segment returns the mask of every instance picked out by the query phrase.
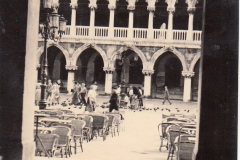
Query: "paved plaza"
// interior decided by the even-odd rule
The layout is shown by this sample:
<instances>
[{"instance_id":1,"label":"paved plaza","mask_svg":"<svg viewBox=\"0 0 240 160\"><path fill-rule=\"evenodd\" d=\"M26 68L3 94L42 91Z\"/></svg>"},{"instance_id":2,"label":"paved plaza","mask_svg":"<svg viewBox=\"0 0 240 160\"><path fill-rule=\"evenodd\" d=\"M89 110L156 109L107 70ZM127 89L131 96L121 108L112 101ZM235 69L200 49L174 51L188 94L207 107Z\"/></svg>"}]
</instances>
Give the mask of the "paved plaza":
<instances>
[{"instance_id":1,"label":"paved plaza","mask_svg":"<svg viewBox=\"0 0 240 160\"><path fill-rule=\"evenodd\" d=\"M144 99L145 106L149 106L160 107L156 112L154 110L134 111L136 112L126 109L122 109L125 113L125 131L121 131L119 136L112 137L110 134L104 142L102 137L95 138L90 142L88 143L84 140L83 147L83 151L82 153L79 146L76 155L73 153L69 159L73 159L92 160L166 160L167 158L168 152L164 146L161 153L159 150L160 140L157 127L161 120L161 114L169 111L163 110L165 111L160 110L163 108L167 108L171 110L171 112L176 112L176 107L182 112L186 112L188 109L190 113L196 113L197 107L197 102L191 102L187 103L180 101L172 101L172 106L165 102L165 105L162 105L162 99ZM108 101L109 97L107 96L101 96L97 98L99 104ZM61 159L60 155L56 154L55 158L49 158L52 159ZM71 95L62 95L62 99L71 97ZM36 160L44 159L48 159L44 157L35 157ZM73 110L80 110L75 108L70 108Z\"/></svg>"}]
</instances>

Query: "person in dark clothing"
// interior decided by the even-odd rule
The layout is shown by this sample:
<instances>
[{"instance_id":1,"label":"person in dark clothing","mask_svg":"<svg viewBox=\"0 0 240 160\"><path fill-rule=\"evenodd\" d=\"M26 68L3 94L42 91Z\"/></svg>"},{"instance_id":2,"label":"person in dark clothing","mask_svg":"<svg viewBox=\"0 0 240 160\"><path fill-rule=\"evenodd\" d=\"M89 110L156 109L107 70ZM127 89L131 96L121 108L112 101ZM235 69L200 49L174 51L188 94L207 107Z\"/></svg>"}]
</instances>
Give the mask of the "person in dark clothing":
<instances>
[{"instance_id":1,"label":"person in dark clothing","mask_svg":"<svg viewBox=\"0 0 240 160\"><path fill-rule=\"evenodd\" d=\"M167 86L165 86L164 97L164 101L162 102L163 106L166 100L167 100L171 106L171 104L172 104L169 99L169 94Z\"/></svg>"},{"instance_id":2,"label":"person in dark clothing","mask_svg":"<svg viewBox=\"0 0 240 160\"><path fill-rule=\"evenodd\" d=\"M116 90L114 87L113 92L110 98L109 103L110 101L109 112L112 112L113 108L114 110L118 110L119 102L118 97L118 93L117 95Z\"/></svg>"}]
</instances>

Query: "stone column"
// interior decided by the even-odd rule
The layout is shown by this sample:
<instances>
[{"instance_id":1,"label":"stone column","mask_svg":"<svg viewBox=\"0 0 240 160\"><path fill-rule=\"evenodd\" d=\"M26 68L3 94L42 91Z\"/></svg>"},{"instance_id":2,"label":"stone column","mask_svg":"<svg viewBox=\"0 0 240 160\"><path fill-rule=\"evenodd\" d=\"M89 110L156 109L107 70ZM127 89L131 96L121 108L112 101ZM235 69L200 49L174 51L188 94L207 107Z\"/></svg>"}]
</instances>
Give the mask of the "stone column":
<instances>
[{"instance_id":1,"label":"stone column","mask_svg":"<svg viewBox=\"0 0 240 160\"><path fill-rule=\"evenodd\" d=\"M148 28L147 38L149 39L153 39L153 19L155 8L155 4L156 0L147 0L148 4L147 9L149 12Z\"/></svg>"},{"instance_id":2,"label":"stone column","mask_svg":"<svg viewBox=\"0 0 240 160\"><path fill-rule=\"evenodd\" d=\"M72 90L74 86L75 72L78 68L78 66L66 66L66 70L68 70L68 75L67 86L67 90L70 95L71 93L71 88Z\"/></svg>"},{"instance_id":3,"label":"stone column","mask_svg":"<svg viewBox=\"0 0 240 160\"><path fill-rule=\"evenodd\" d=\"M192 97L191 96L191 79L194 75L194 72L190 72L182 71L182 75L184 76L184 90L183 97L183 101L186 102L190 101Z\"/></svg>"},{"instance_id":4,"label":"stone column","mask_svg":"<svg viewBox=\"0 0 240 160\"><path fill-rule=\"evenodd\" d=\"M112 83L113 73L115 69L113 68L104 68L105 74L106 72L105 79L105 94L111 94L112 92Z\"/></svg>"},{"instance_id":5,"label":"stone column","mask_svg":"<svg viewBox=\"0 0 240 160\"><path fill-rule=\"evenodd\" d=\"M98 0L90 0L89 6L90 10L90 22L89 35L90 37L94 37L95 35L95 27L94 29L95 23L95 9L97 9L97 6L96 1Z\"/></svg>"},{"instance_id":6,"label":"stone column","mask_svg":"<svg viewBox=\"0 0 240 160\"><path fill-rule=\"evenodd\" d=\"M187 36L187 40L192 41L193 39L193 25L194 13L196 9L195 5L198 3L198 0L186 0L186 2L188 5L188 6L187 10L189 14L188 29Z\"/></svg>"},{"instance_id":7,"label":"stone column","mask_svg":"<svg viewBox=\"0 0 240 160\"><path fill-rule=\"evenodd\" d=\"M173 40L173 15L175 11L175 5L177 1L178 0L166 0L166 2L168 5L167 10L169 14L168 21L168 27L167 36L167 40L169 41Z\"/></svg>"},{"instance_id":8,"label":"stone column","mask_svg":"<svg viewBox=\"0 0 240 160\"><path fill-rule=\"evenodd\" d=\"M133 38L133 28L134 16L135 4L136 0L127 0L128 4L127 8L129 11L129 15L128 30L128 35L127 33L128 38Z\"/></svg>"},{"instance_id":9,"label":"stone column","mask_svg":"<svg viewBox=\"0 0 240 160\"><path fill-rule=\"evenodd\" d=\"M151 75L155 72L152 70L144 70L142 71L144 75L144 96L147 97L151 96Z\"/></svg>"},{"instance_id":10,"label":"stone column","mask_svg":"<svg viewBox=\"0 0 240 160\"><path fill-rule=\"evenodd\" d=\"M78 7L77 0L71 0L70 7L72 8L71 21L70 35L73 36L77 35L76 34L76 10Z\"/></svg>"},{"instance_id":11,"label":"stone column","mask_svg":"<svg viewBox=\"0 0 240 160\"><path fill-rule=\"evenodd\" d=\"M169 17L168 18L168 27L167 36L167 40L171 41L172 39L173 41L173 16L175 9L176 8L168 8Z\"/></svg>"},{"instance_id":12,"label":"stone column","mask_svg":"<svg viewBox=\"0 0 240 160\"><path fill-rule=\"evenodd\" d=\"M109 25L109 31L108 36L112 38L114 37L114 17L116 6L116 0L109 0L108 10L109 9L110 10Z\"/></svg>"}]
</instances>

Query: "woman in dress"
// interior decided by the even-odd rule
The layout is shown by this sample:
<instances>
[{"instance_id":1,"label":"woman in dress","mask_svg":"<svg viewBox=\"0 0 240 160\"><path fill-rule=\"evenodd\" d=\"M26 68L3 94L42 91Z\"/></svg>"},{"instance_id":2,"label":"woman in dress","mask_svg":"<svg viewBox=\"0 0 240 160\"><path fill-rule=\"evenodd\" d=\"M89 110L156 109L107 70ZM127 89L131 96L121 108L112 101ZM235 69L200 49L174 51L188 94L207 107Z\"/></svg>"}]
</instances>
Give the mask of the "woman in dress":
<instances>
[{"instance_id":1,"label":"woman in dress","mask_svg":"<svg viewBox=\"0 0 240 160\"><path fill-rule=\"evenodd\" d=\"M74 85L74 87L72 95L72 100L71 104L77 105L79 102L78 93L79 95L78 91L79 93L79 87L78 82L75 82Z\"/></svg>"}]
</instances>

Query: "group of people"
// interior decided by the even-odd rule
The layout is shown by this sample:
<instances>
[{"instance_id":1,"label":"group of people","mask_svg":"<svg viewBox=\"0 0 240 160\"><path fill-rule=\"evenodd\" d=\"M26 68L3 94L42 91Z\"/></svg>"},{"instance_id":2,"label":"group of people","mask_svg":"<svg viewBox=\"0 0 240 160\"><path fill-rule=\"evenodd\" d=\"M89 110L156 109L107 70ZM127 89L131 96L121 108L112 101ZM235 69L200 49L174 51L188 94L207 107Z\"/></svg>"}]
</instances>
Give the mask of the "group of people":
<instances>
[{"instance_id":1,"label":"group of people","mask_svg":"<svg viewBox=\"0 0 240 160\"><path fill-rule=\"evenodd\" d=\"M48 83L46 89L47 95L46 100L47 98L47 104L50 105L55 105L60 103L60 84L61 82L59 80L55 82L52 85L52 82L49 78Z\"/></svg>"},{"instance_id":2,"label":"group of people","mask_svg":"<svg viewBox=\"0 0 240 160\"><path fill-rule=\"evenodd\" d=\"M113 91L112 95L110 97L110 101L109 99L110 104L109 108L109 112L112 112L112 110L118 110L119 107L122 101L124 103L127 105L129 101L131 107L133 105L137 105L136 107L140 106L141 108L143 105L143 91L141 87L135 87L131 86L128 88L126 87L124 83L123 83L114 88ZM138 101L138 103L134 103L136 102L137 99Z\"/></svg>"},{"instance_id":3,"label":"group of people","mask_svg":"<svg viewBox=\"0 0 240 160\"><path fill-rule=\"evenodd\" d=\"M96 91L98 87L96 82L92 85L90 86L90 90L88 91L86 87L85 83L79 84L81 83L75 82L74 83L74 89L72 91L72 100L71 104L76 105L82 105L86 106L86 111L93 111L96 103L96 99L97 93Z\"/></svg>"}]
</instances>

